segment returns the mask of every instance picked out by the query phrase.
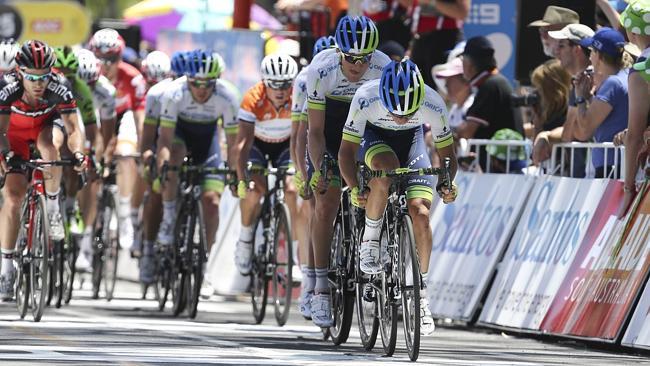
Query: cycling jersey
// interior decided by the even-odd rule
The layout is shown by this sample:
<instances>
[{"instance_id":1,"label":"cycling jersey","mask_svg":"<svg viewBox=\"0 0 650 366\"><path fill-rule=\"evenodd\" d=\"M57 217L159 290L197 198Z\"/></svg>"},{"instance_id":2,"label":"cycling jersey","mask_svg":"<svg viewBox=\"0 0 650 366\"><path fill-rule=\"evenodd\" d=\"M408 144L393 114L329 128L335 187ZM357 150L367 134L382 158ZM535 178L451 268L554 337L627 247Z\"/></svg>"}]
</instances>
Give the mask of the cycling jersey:
<instances>
[{"instance_id":1,"label":"cycling jersey","mask_svg":"<svg viewBox=\"0 0 650 366\"><path fill-rule=\"evenodd\" d=\"M116 112L120 117L128 110L136 111L144 109L145 105L146 81L139 71L134 67L125 62L120 62L118 66L117 77L114 85L116 89Z\"/></svg>"},{"instance_id":2,"label":"cycling jersey","mask_svg":"<svg viewBox=\"0 0 650 366\"><path fill-rule=\"evenodd\" d=\"M279 108L275 108L270 100L266 97L266 88L263 82L260 81L246 92L244 96L237 116L239 120L255 125L255 137L262 141L270 143L277 143L285 141L290 138L291 130L291 100Z\"/></svg>"},{"instance_id":3,"label":"cycling jersey","mask_svg":"<svg viewBox=\"0 0 650 366\"><path fill-rule=\"evenodd\" d=\"M299 122L302 120L302 116L303 108L305 104L307 97L307 74L309 66L305 66L298 74L294 82L293 94L292 95L292 101L291 118L292 122Z\"/></svg>"},{"instance_id":4,"label":"cycling jersey","mask_svg":"<svg viewBox=\"0 0 650 366\"><path fill-rule=\"evenodd\" d=\"M92 92L94 104L97 109L99 115L100 121L110 120L116 117L116 103L115 99L116 89L105 76L101 75L97 81L89 85Z\"/></svg>"},{"instance_id":5,"label":"cycling jersey","mask_svg":"<svg viewBox=\"0 0 650 366\"><path fill-rule=\"evenodd\" d=\"M36 141L39 133L46 126L50 126L58 118L59 114L71 114L77 112L77 105L69 83L61 73L53 72L44 94L37 106L31 106L22 100L24 89L23 84L16 72L3 75L0 81L0 114L10 115L10 123L7 135L11 149L18 156L24 159L29 159L29 144Z\"/></svg>"},{"instance_id":6,"label":"cycling jersey","mask_svg":"<svg viewBox=\"0 0 650 366\"><path fill-rule=\"evenodd\" d=\"M209 167L219 167L221 163L221 153L217 128L219 118L223 119L225 126L234 124L237 105L235 96L221 80L217 80L212 96L203 104L196 103L193 98L186 82L172 82L162 96L161 105L160 128L175 128L176 142L184 144L195 163L204 164ZM206 175L203 186L207 190L222 192L224 185L223 176L213 175Z\"/></svg>"},{"instance_id":7,"label":"cycling jersey","mask_svg":"<svg viewBox=\"0 0 650 366\"><path fill-rule=\"evenodd\" d=\"M146 95L145 112L145 117L144 124L158 126L159 124L161 112L161 100L164 93L170 86L170 83L175 80L168 78L159 82L154 85L148 90ZM176 80L185 81L185 77Z\"/></svg>"},{"instance_id":8,"label":"cycling jersey","mask_svg":"<svg viewBox=\"0 0 650 366\"><path fill-rule=\"evenodd\" d=\"M93 103L93 94L89 86L75 74L72 74L66 77L71 85L74 96L77 102L77 106L81 115L82 122L84 126L92 125L96 125L97 121L95 113L95 107Z\"/></svg>"}]
</instances>

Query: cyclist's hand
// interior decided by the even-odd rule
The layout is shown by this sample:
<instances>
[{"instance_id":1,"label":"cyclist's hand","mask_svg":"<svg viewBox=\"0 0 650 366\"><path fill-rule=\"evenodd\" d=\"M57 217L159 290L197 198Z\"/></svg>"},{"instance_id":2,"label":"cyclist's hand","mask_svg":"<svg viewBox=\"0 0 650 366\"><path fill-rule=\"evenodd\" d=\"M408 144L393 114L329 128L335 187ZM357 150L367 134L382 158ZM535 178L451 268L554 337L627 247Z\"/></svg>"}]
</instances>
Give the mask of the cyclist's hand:
<instances>
[{"instance_id":1,"label":"cyclist's hand","mask_svg":"<svg viewBox=\"0 0 650 366\"><path fill-rule=\"evenodd\" d=\"M149 149L142 153L142 167L143 165L142 174L142 178L147 181L148 181L152 178L151 173L151 167L153 166L152 162L154 157L154 154L152 150Z\"/></svg>"},{"instance_id":2,"label":"cyclist's hand","mask_svg":"<svg viewBox=\"0 0 650 366\"><path fill-rule=\"evenodd\" d=\"M74 153L74 158L75 162L74 167L75 171L80 172L84 171L87 169L88 165L88 160L89 160L87 155L81 152L78 151Z\"/></svg>"},{"instance_id":3,"label":"cyclist's hand","mask_svg":"<svg viewBox=\"0 0 650 366\"><path fill-rule=\"evenodd\" d=\"M5 150L1 152L0 153L0 176L3 176L9 171L8 162L11 158L13 156L13 152L9 150Z\"/></svg>"},{"instance_id":4,"label":"cyclist's hand","mask_svg":"<svg viewBox=\"0 0 650 366\"><path fill-rule=\"evenodd\" d=\"M237 187L237 196L241 199L245 199L246 197L247 192L248 188L248 182L247 182L244 180L239 180Z\"/></svg>"},{"instance_id":5,"label":"cyclist's hand","mask_svg":"<svg viewBox=\"0 0 650 366\"><path fill-rule=\"evenodd\" d=\"M458 193L458 189L456 184L452 182L451 188L448 187L443 184L439 184L436 188L438 195L442 198L443 202L443 203L448 204L454 202L457 197Z\"/></svg>"},{"instance_id":6,"label":"cyclist's hand","mask_svg":"<svg viewBox=\"0 0 650 366\"><path fill-rule=\"evenodd\" d=\"M160 177L157 177L153 180L152 185L152 191L157 194L160 194L162 191L162 187Z\"/></svg>"},{"instance_id":7,"label":"cyclist's hand","mask_svg":"<svg viewBox=\"0 0 650 366\"><path fill-rule=\"evenodd\" d=\"M368 192L366 191L361 192L359 188L355 186L356 187L353 187L350 193L350 199L352 204L356 207L360 208L364 208L367 202L368 194Z\"/></svg>"},{"instance_id":8,"label":"cyclist's hand","mask_svg":"<svg viewBox=\"0 0 650 366\"><path fill-rule=\"evenodd\" d=\"M322 177L320 170L316 170L312 175L309 185L312 191L317 192L323 192L327 191L329 184L329 182L325 178L327 177Z\"/></svg>"}]
</instances>

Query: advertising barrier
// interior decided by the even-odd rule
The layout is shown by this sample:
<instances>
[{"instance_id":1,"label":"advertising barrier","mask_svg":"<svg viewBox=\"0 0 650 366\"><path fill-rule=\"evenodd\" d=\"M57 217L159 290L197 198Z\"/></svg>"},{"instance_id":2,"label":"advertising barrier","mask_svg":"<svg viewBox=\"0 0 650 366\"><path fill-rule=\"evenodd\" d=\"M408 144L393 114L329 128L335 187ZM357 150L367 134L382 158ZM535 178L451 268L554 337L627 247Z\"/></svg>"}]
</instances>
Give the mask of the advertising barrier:
<instances>
[{"instance_id":1,"label":"advertising barrier","mask_svg":"<svg viewBox=\"0 0 650 366\"><path fill-rule=\"evenodd\" d=\"M65 1L17 1L10 4L20 17L2 18L2 34L13 33L11 37L22 42L29 39L39 39L53 46L61 46L86 42L91 28L91 19L87 10L77 2Z\"/></svg>"},{"instance_id":2,"label":"advertising barrier","mask_svg":"<svg viewBox=\"0 0 650 366\"><path fill-rule=\"evenodd\" d=\"M460 194L457 201L450 205L438 204L431 217L431 226L433 230L433 241L428 280L428 291L430 307L434 317L470 321L493 273L495 265L500 258L520 216L527 197L533 185L535 177L522 175L482 174L459 172L456 179Z\"/></svg>"},{"instance_id":3,"label":"advertising barrier","mask_svg":"<svg viewBox=\"0 0 650 366\"><path fill-rule=\"evenodd\" d=\"M610 182L609 180L587 180L558 177L544 177L537 181L531 193L525 210L520 220L503 260L499 265L497 275L480 316L480 323L532 330L537 330L562 283L572 263L602 196Z\"/></svg>"}]
</instances>

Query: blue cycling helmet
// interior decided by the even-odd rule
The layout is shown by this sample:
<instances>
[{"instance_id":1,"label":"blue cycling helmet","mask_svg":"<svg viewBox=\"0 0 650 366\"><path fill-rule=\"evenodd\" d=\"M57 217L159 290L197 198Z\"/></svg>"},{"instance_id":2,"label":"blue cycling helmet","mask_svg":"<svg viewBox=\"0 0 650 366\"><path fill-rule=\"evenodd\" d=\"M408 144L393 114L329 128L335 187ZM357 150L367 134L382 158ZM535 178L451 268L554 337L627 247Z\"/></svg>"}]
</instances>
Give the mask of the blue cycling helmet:
<instances>
[{"instance_id":1,"label":"blue cycling helmet","mask_svg":"<svg viewBox=\"0 0 650 366\"><path fill-rule=\"evenodd\" d=\"M215 55L212 51L196 50L190 52L187 60L186 75L190 77L207 78L217 78L221 75L223 65L219 57L215 57Z\"/></svg>"},{"instance_id":2,"label":"blue cycling helmet","mask_svg":"<svg viewBox=\"0 0 650 366\"><path fill-rule=\"evenodd\" d=\"M402 116L413 114L417 111L423 102L425 94L425 84L422 76L416 64L407 59L401 62L393 61L384 67L380 80L379 89L380 98L384 107L391 113Z\"/></svg>"},{"instance_id":3,"label":"blue cycling helmet","mask_svg":"<svg viewBox=\"0 0 650 366\"><path fill-rule=\"evenodd\" d=\"M339 22L335 31L336 46L344 53L359 55L372 53L377 48L379 41L379 33L376 26L372 20L364 16L355 17L349 16L344 16Z\"/></svg>"},{"instance_id":4,"label":"blue cycling helmet","mask_svg":"<svg viewBox=\"0 0 650 366\"><path fill-rule=\"evenodd\" d=\"M180 76L186 74L186 64L189 52L187 51L178 51L173 53L171 59L171 70L176 76Z\"/></svg>"},{"instance_id":5,"label":"blue cycling helmet","mask_svg":"<svg viewBox=\"0 0 650 366\"><path fill-rule=\"evenodd\" d=\"M334 37L330 35L331 36L324 36L317 39L314 45L312 57L316 56L317 54L326 49L331 48L335 48L336 46L336 41Z\"/></svg>"}]
</instances>

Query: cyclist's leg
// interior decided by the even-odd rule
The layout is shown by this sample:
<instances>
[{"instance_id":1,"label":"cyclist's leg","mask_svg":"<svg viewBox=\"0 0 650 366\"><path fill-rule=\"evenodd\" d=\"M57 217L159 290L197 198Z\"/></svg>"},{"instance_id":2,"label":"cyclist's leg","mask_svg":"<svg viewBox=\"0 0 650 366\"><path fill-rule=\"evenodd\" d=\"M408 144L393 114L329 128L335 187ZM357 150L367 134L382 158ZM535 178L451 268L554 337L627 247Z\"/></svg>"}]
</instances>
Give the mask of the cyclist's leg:
<instances>
[{"instance_id":1,"label":"cyclist's leg","mask_svg":"<svg viewBox=\"0 0 650 366\"><path fill-rule=\"evenodd\" d=\"M49 230L51 240L62 240L64 237L64 231L62 219L60 212L58 195L60 194L62 171L62 167L49 167L44 169L45 183L45 189L47 197L46 202L46 207L48 214L50 225ZM37 148L44 160L60 160L59 150L54 144L54 135L61 134L61 130L57 128L53 128L52 124L45 124L41 130L36 141Z\"/></svg>"},{"instance_id":2,"label":"cyclist's leg","mask_svg":"<svg viewBox=\"0 0 650 366\"><path fill-rule=\"evenodd\" d=\"M163 217L157 235L157 241L163 245L171 245L174 239L173 233L176 217L176 206L178 178L177 172L171 171L167 171L166 181L162 183L163 187L162 195L163 213ZM174 166L179 166L182 162L187 153L186 146L183 139L178 138L179 128L177 125L177 137L172 145L170 153L169 165Z\"/></svg>"},{"instance_id":3,"label":"cyclist's leg","mask_svg":"<svg viewBox=\"0 0 650 366\"><path fill-rule=\"evenodd\" d=\"M131 203L137 176L137 165L134 159L119 159L117 162L117 175L116 179L119 195L117 211L119 224L119 234L121 247L129 249L132 247L134 239L134 233L131 212ZM119 127L115 152L116 155L129 155L137 152L137 132L134 117L132 111L127 111L123 115L119 123Z\"/></svg>"},{"instance_id":4,"label":"cyclist's leg","mask_svg":"<svg viewBox=\"0 0 650 366\"><path fill-rule=\"evenodd\" d=\"M292 253L295 265L299 265L298 252L299 245L297 231L298 233L298 226L296 222L298 218L298 196L296 186L295 187L293 176L285 176L285 186L284 190L285 196L285 202L289 210L290 219L292 231L291 235L293 243L292 247L294 252ZM296 166L291 160L291 156L289 147L280 150L278 155L272 158L273 166L278 167L283 167ZM295 269L292 273L298 273Z\"/></svg>"},{"instance_id":5,"label":"cyclist's leg","mask_svg":"<svg viewBox=\"0 0 650 366\"><path fill-rule=\"evenodd\" d=\"M297 232L300 245L299 252L302 276L300 303L298 304L300 313L307 318L311 318L311 300L313 296L316 282L316 275L314 261L314 249L311 237L311 226L315 210L315 201L312 196L310 199L303 201L295 224L299 226ZM305 152L305 164L308 168L304 178L306 185L310 177L309 171L313 171L308 153Z\"/></svg>"},{"instance_id":6,"label":"cyclist's leg","mask_svg":"<svg viewBox=\"0 0 650 366\"><path fill-rule=\"evenodd\" d=\"M203 193L202 200L207 240L207 249L209 254L216 239L216 235L219 223L219 206L221 195L224 189L225 176L221 175L208 174L204 177L203 186ZM215 168L222 166L221 151L217 133L214 133L207 157L204 163L206 167Z\"/></svg>"}]
</instances>

